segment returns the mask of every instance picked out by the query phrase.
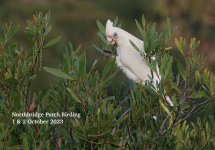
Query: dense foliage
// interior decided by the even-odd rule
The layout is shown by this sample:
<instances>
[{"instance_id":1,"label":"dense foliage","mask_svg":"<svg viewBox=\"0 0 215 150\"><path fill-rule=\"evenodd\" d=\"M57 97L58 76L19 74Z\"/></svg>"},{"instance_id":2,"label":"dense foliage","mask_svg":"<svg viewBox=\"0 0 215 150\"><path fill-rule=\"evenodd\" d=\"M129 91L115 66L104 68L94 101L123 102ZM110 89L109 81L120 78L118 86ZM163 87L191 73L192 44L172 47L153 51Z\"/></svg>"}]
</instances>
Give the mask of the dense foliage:
<instances>
[{"instance_id":1,"label":"dense foliage","mask_svg":"<svg viewBox=\"0 0 215 150\"><path fill-rule=\"evenodd\" d=\"M51 29L50 18L50 14L43 15L42 13L37 13L28 23L25 32L32 45L31 49L23 47L12 38L18 27L11 24L6 24L0 38L0 49L1 51L0 62L0 149L101 149L111 149L115 148L128 149L215 149L214 115L196 115L214 105L215 96L214 87L211 75L205 67L204 58L196 52L200 43L193 37L188 45L183 38L177 39L173 39L170 19L167 19L166 27L163 32L158 32L155 23L147 23L143 16L142 23L136 21L138 28L145 43L145 48L146 54L142 54L153 70L158 62L162 79L161 83L157 84L159 88L159 92L154 92L154 87L149 83L145 87L135 84L131 87L123 83L118 86L114 86L114 81L116 73L115 62L113 57L107 62L102 71L95 70L95 65L99 62L96 60L88 70L87 67L87 55L83 52L79 52L79 48L74 48L70 41L66 46L63 56L63 62L58 68L42 67L43 52L46 48L55 44L60 40L59 36L46 43L46 38ZM63 124L49 124L45 125L33 124L18 124L14 122L13 112L75 112L81 114L80 118L58 118L63 120ZM32 89L32 81L37 77L38 71L46 71L50 76L55 75L61 79L46 92L34 92ZM107 43L104 37L104 27L101 22L97 21L98 26L100 30L98 34L102 42L100 46L94 46L101 52L108 47ZM174 103L173 107L169 106L165 101L163 95L165 90ZM175 40L175 46L171 48L168 44L171 39ZM172 55L172 51L178 52L178 55ZM156 57L155 61L149 59L153 56ZM117 26L117 19L115 23Z\"/></svg>"}]
</instances>

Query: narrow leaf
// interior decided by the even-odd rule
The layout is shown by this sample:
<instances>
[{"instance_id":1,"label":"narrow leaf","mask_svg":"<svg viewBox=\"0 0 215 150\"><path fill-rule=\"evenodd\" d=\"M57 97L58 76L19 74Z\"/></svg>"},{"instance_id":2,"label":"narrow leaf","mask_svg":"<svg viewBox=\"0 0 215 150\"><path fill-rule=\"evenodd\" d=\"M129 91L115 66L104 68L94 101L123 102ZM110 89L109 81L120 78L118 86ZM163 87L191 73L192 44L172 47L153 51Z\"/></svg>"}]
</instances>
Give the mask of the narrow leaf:
<instances>
[{"instance_id":1,"label":"narrow leaf","mask_svg":"<svg viewBox=\"0 0 215 150\"><path fill-rule=\"evenodd\" d=\"M59 37L56 37L49 41L44 47L45 48L49 47L55 44L60 41L61 37L62 36L57 36Z\"/></svg>"},{"instance_id":2,"label":"narrow leaf","mask_svg":"<svg viewBox=\"0 0 215 150\"><path fill-rule=\"evenodd\" d=\"M178 40L178 39L175 38L175 42L176 46L182 55L183 53L184 49L183 51L183 46L181 44Z\"/></svg>"},{"instance_id":3,"label":"narrow leaf","mask_svg":"<svg viewBox=\"0 0 215 150\"><path fill-rule=\"evenodd\" d=\"M114 59L110 59L106 64L103 70L102 75L102 79L105 79L107 77L114 65L115 61Z\"/></svg>"},{"instance_id":4,"label":"narrow leaf","mask_svg":"<svg viewBox=\"0 0 215 150\"><path fill-rule=\"evenodd\" d=\"M116 26L117 26L118 22L118 18L119 20L118 16L117 16L114 21L113 25Z\"/></svg>"},{"instance_id":5,"label":"narrow leaf","mask_svg":"<svg viewBox=\"0 0 215 150\"><path fill-rule=\"evenodd\" d=\"M98 45L93 44L93 47L99 52L103 54L104 52L105 51L97 46Z\"/></svg>"},{"instance_id":6,"label":"narrow leaf","mask_svg":"<svg viewBox=\"0 0 215 150\"><path fill-rule=\"evenodd\" d=\"M167 18L166 23L166 30L169 38L171 35L171 22L170 18Z\"/></svg>"},{"instance_id":7,"label":"narrow leaf","mask_svg":"<svg viewBox=\"0 0 215 150\"><path fill-rule=\"evenodd\" d=\"M213 77L211 75L210 85L210 89L211 95L214 95L215 93L215 87Z\"/></svg>"},{"instance_id":8,"label":"narrow leaf","mask_svg":"<svg viewBox=\"0 0 215 150\"><path fill-rule=\"evenodd\" d=\"M168 75L171 70L172 65L173 61L172 63L172 57L170 57L167 63L166 70L165 68L166 71L164 77L164 79L166 79Z\"/></svg>"},{"instance_id":9,"label":"narrow leaf","mask_svg":"<svg viewBox=\"0 0 215 150\"><path fill-rule=\"evenodd\" d=\"M76 95L70 88L67 88L67 90L71 95L74 100L79 103L81 103L81 101Z\"/></svg>"},{"instance_id":10,"label":"narrow leaf","mask_svg":"<svg viewBox=\"0 0 215 150\"><path fill-rule=\"evenodd\" d=\"M159 100L160 105L166 113L170 116L171 116L171 114L169 110L164 104L162 101L163 100Z\"/></svg>"},{"instance_id":11,"label":"narrow leaf","mask_svg":"<svg viewBox=\"0 0 215 150\"><path fill-rule=\"evenodd\" d=\"M27 138L24 137L23 140L23 149L25 150L29 150L29 146L28 143Z\"/></svg>"},{"instance_id":12,"label":"narrow leaf","mask_svg":"<svg viewBox=\"0 0 215 150\"><path fill-rule=\"evenodd\" d=\"M102 33L103 34L105 35L105 28L99 20L96 21L96 22L99 29Z\"/></svg>"},{"instance_id":13,"label":"narrow leaf","mask_svg":"<svg viewBox=\"0 0 215 150\"><path fill-rule=\"evenodd\" d=\"M98 35L99 37L104 44L108 43L107 42L107 41L104 34L100 31L99 30Z\"/></svg>"},{"instance_id":14,"label":"narrow leaf","mask_svg":"<svg viewBox=\"0 0 215 150\"><path fill-rule=\"evenodd\" d=\"M56 76L64 79L71 80L72 80L71 76L69 76L69 75L65 73L60 70L52 68L47 67L43 67L43 70Z\"/></svg>"},{"instance_id":15,"label":"narrow leaf","mask_svg":"<svg viewBox=\"0 0 215 150\"><path fill-rule=\"evenodd\" d=\"M87 67L86 57L86 53L84 53L80 56L79 60L80 58L80 65L79 74L82 78L85 74L86 76L86 67L87 69L86 65Z\"/></svg>"},{"instance_id":16,"label":"narrow leaf","mask_svg":"<svg viewBox=\"0 0 215 150\"><path fill-rule=\"evenodd\" d=\"M133 41L129 40L131 45L139 52L144 54L146 53L142 50L144 49L139 49Z\"/></svg>"},{"instance_id":17,"label":"narrow leaf","mask_svg":"<svg viewBox=\"0 0 215 150\"><path fill-rule=\"evenodd\" d=\"M178 70L180 74L183 79L184 81L185 79L185 72L181 63L182 62L178 62L177 65Z\"/></svg>"},{"instance_id":18,"label":"narrow leaf","mask_svg":"<svg viewBox=\"0 0 215 150\"><path fill-rule=\"evenodd\" d=\"M137 26L139 31L140 31L142 37L144 37L144 30L141 26L137 20L135 20Z\"/></svg>"}]
</instances>

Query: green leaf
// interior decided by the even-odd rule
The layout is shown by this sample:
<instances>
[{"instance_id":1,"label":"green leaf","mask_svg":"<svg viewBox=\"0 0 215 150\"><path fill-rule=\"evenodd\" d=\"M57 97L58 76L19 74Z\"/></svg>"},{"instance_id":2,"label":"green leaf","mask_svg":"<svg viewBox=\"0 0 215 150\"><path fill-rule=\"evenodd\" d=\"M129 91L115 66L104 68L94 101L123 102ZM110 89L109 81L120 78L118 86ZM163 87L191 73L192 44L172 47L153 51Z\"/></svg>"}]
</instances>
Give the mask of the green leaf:
<instances>
[{"instance_id":1,"label":"green leaf","mask_svg":"<svg viewBox=\"0 0 215 150\"><path fill-rule=\"evenodd\" d=\"M166 67L168 64L168 56L167 55L163 55L165 56L161 58L161 65L159 69L160 69L160 73L162 77L164 77L166 72Z\"/></svg>"},{"instance_id":2,"label":"green leaf","mask_svg":"<svg viewBox=\"0 0 215 150\"><path fill-rule=\"evenodd\" d=\"M91 72L95 67L98 62L98 60L95 60L92 65L89 72Z\"/></svg>"},{"instance_id":3,"label":"green leaf","mask_svg":"<svg viewBox=\"0 0 215 150\"><path fill-rule=\"evenodd\" d=\"M166 23L166 31L169 38L171 35L171 22L170 18L167 18Z\"/></svg>"},{"instance_id":4,"label":"green leaf","mask_svg":"<svg viewBox=\"0 0 215 150\"><path fill-rule=\"evenodd\" d=\"M206 96L204 92L205 91L194 91L189 97L189 98L198 99Z\"/></svg>"},{"instance_id":5,"label":"green leaf","mask_svg":"<svg viewBox=\"0 0 215 150\"><path fill-rule=\"evenodd\" d=\"M69 41L66 46L66 49L69 54L73 51L73 46L72 42Z\"/></svg>"},{"instance_id":6,"label":"green leaf","mask_svg":"<svg viewBox=\"0 0 215 150\"><path fill-rule=\"evenodd\" d=\"M144 30L141 26L139 22L135 19L135 21L139 31L140 32L142 37L144 37Z\"/></svg>"},{"instance_id":7,"label":"green leaf","mask_svg":"<svg viewBox=\"0 0 215 150\"><path fill-rule=\"evenodd\" d=\"M117 119L113 125L114 126L118 125L127 119L129 115L127 114L123 116L121 116L118 120Z\"/></svg>"},{"instance_id":8,"label":"green leaf","mask_svg":"<svg viewBox=\"0 0 215 150\"><path fill-rule=\"evenodd\" d=\"M115 63L115 59L110 59L106 64L103 70L102 75L102 79L105 79L108 75L113 67Z\"/></svg>"},{"instance_id":9,"label":"green leaf","mask_svg":"<svg viewBox=\"0 0 215 150\"><path fill-rule=\"evenodd\" d=\"M184 54L184 43L183 38L180 38L179 42L178 39L175 38L175 42L177 49L181 52L179 53Z\"/></svg>"},{"instance_id":10,"label":"green leaf","mask_svg":"<svg viewBox=\"0 0 215 150\"><path fill-rule=\"evenodd\" d=\"M47 67L43 67L43 70L56 76L64 79L71 80L72 80L72 77L65 73L60 70L52 68Z\"/></svg>"},{"instance_id":11,"label":"green leaf","mask_svg":"<svg viewBox=\"0 0 215 150\"><path fill-rule=\"evenodd\" d=\"M201 83L201 76L198 70L196 70L195 72L195 76L196 84L197 82Z\"/></svg>"},{"instance_id":12,"label":"green leaf","mask_svg":"<svg viewBox=\"0 0 215 150\"><path fill-rule=\"evenodd\" d=\"M161 99L159 101L160 105L166 113L170 116L171 116L171 114L169 110L164 104Z\"/></svg>"},{"instance_id":13,"label":"green leaf","mask_svg":"<svg viewBox=\"0 0 215 150\"><path fill-rule=\"evenodd\" d=\"M93 47L99 52L103 54L104 52L104 50L97 46L98 45L93 44Z\"/></svg>"},{"instance_id":14,"label":"green leaf","mask_svg":"<svg viewBox=\"0 0 215 150\"><path fill-rule=\"evenodd\" d=\"M56 37L49 41L44 47L45 48L49 47L55 44L60 41L61 37L62 36L57 36L59 37Z\"/></svg>"},{"instance_id":15,"label":"green leaf","mask_svg":"<svg viewBox=\"0 0 215 150\"><path fill-rule=\"evenodd\" d=\"M108 85L108 82L117 74L117 70L116 72L107 77L103 82L104 86Z\"/></svg>"},{"instance_id":16,"label":"green leaf","mask_svg":"<svg viewBox=\"0 0 215 150\"><path fill-rule=\"evenodd\" d=\"M144 52L141 48L140 50L133 41L129 40L131 45L139 52L144 54Z\"/></svg>"},{"instance_id":17,"label":"green leaf","mask_svg":"<svg viewBox=\"0 0 215 150\"><path fill-rule=\"evenodd\" d=\"M181 63L182 62L178 62L177 65L178 70L180 74L183 79L184 81L185 79L185 75L186 77L185 72Z\"/></svg>"},{"instance_id":18,"label":"green leaf","mask_svg":"<svg viewBox=\"0 0 215 150\"><path fill-rule=\"evenodd\" d=\"M200 41L196 41L196 38L192 38L190 44L190 49L195 50L200 46Z\"/></svg>"},{"instance_id":19,"label":"green leaf","mask_svg":"<svg viewBox=\"0 0 215 150\"><path fill-rule=\"evenodd\" d=\"M118 22L118 18L119 20L118 16L117 16L114 21L113 26L117 26Z\"/></svg>"},{"instance_id":20,"label":"green leaf","mask_svg":"<svg viewBox=\"0 0 215 150\"><path fill-rule=\"evenodd\" d=\"M99 30L98 35L99 37L104 44L108 43L107 42L107 41L104 34L100 31Z\"/></svg>"},{"instance_id":21,"label":"green leaf","mask_svg":"<svg viewBox=\"0 0 215 150\"><path fill-rule=\"evenodd\" d=\"M211 95L215 95L215 87L213 77L211 75L210 85L210 89Z\"/></svg>"},{"instance_id":22,"label":"green leaf","mask_svg":"<svg viewBox=\"0 0 215 150\"><path fill-rule=\"evenodd\" d=\"M8 150L19 150L23 149L23 146L21 145L12 145L14 146L10 146L9 145Z\"/></svg>"},{"instance_id":23,"label":"green leaf","mask_svg":"<svg viewBox=\"0 0 215 150\"><path fill-rule=\"evenodd\" d=\"M45 36L47 36L50 32L52 28L50 24L46 29L44 35Z\"/></svg>"},{"instance_id":24,"label":"green leaf","mask_svg":"<svg viewBox=\"0 0 215 150\"><path fill-rule=\"evenodd\" d=\"M4 31L3 29L4 33L4 41L3 39L5 45L14 35L17 31L18 30L18 26L14 26L12 23L12 22L9 24L6 23L4 27Z\"/></svg>"},{"instance_id":25,"label":"green leaf","mask_svg":"<svg viewBox=\"0 0 215 150\"><path fill-rule=\"evenodd\" d=\"M23 150L29 150L29 146L28 143L27 138L24 137L23 140Z\"/></svg>"},{"instance_id":26,"label":"green leaf","mask_svg":"<svg viewBox=\"0 0 215 150\"><path fill-rule=\"evenodd\" d=\"M105 98L101 101L106 101L115 100L115 96L110 96Z\"/></svg>"},{"instance_id":27,"label":"green leaf","mask_svg":"<svg viewBox=\"0 0 215 150\"><path fill-rule=\"evenodd\" d=\"M146 27L146 20L144 15L142 15L142 23L144 30Z\"/></svg>"},{"instance_id":28,"label":"green leaf","mask_svg":"<svg viewBox=\"0 0 215 150\"><path fill-rule=\"evenodd\" d=\"M168 59L167 64L165 71L164 79L166 79L168 75L171 70L172 65L173 61L172 63L172 57L169 57L169 61Z\"/></svg>"},{"instance_id":29,"label":"green leaf","mask_svg":"<svg viewBox=\"0 0 215 150\"><path fill-rule=\"evenodd\" d=\"M56 127L54 126L49 126L51 127L46 126L46 128L45 132L42 132L40 137L36 140L41 141L43 141L44 140L51 135L52 131L53 133Z\"/></svg>"},{"instance_id":30,"label":"green leaf","mask_svg":"<svg viewBox=\"0 0 215 150\"><path fill-rule=\"evenodd\" d=\"M105 34L105 28L99 20L96 21L96 22L99 29L102 33L104 36Z\"/></svg>"},{"instance_id":31,"label":"green leaf","mask_svg":"<svg viewBox=\"0 0 215 150\"><path fill-rule=\"evenodd\" d=\"M87 64L86 59L86 53L84 53L80 56L79 60L80 58L80 65L79 74L81 77L85 76L86 72L86 62Z\"/></svg>"},{"instance_id":32,"label":"green leaf","mask_svg":"<svg viewBox=\"0 0 215 150\"><path fill-rule=\"evenodd\" d=\"M70 88L67 88L67 90L71 95L74 100L79 103L81 103L81 101L76 95Z\"/></svg>"}]
</instances>

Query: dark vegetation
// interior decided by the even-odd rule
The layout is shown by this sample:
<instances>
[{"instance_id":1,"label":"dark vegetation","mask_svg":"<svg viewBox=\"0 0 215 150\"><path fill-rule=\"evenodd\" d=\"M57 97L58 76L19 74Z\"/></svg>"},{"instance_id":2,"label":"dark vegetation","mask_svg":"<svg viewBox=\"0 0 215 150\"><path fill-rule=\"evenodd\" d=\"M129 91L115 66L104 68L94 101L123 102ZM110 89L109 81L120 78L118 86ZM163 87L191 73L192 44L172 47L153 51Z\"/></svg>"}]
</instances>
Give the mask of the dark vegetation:
<instances>
[{"instance_id":1,"label":"dark vegetation","mask_svg":"<svg viewBox=\"0 0 215 150\"><path fill-rule=\"evenodd\" d=\"M43 2L27 1L1 1L0 15L1 20L9 23L1 25L0 32L0 101L0 149L111 149L115 148L122 149L214 149L215 145L214 116L214 106L215 94L213 76L209 69L213 70L213 62L208 63L208 58L205 54L210 54L213 49L214 24L213 20L214 12L212 11L213 1L192 1L188 2L182 1L171 1L160 2L153 0L148 5L136 0L132 3L119 1L112 5L112 1L70 1L69 0L52 2L47 0ZM147 56L155 55L160 66L162 80L159 86L159 92L154 92L153 85L149 84L144 87L136 84L130 89L117 70L114 58L105 57L91 45L97 45L97 49L102 53L107 44L105 40L101 41L104 31L104 24L107 18L115 18L115 14L119 15L124 28L136 27L130 30L149 44L145 48ZM81 118L64 118L64 124L49 125L35 125L13 124L12 112L76 112L81 114ZM164 88L174 103L174 107L168 106L162 96ZM142 17L142 13L146 13L146 18L153 18L151 22L158 22L156 27L154 23L150 24ZM51 10L52 15L39 13L38 9L45 11ZM200 38L201 42L195 38L188 39L194 35ZM207 8L204 12L198 11L202 7ZM167 14L173 22L168 18L165 22ZM137 18L136 26L133 18ZM150 69L154 68L152 61ZM152 116L157 116L156 121ZM180 38L183 34L186 38ZM97 31L101 34L96 35ZM120 5L125 7L116 7ZM81 43L82 47L77 45Z\"/></svg>"}]
</instances>

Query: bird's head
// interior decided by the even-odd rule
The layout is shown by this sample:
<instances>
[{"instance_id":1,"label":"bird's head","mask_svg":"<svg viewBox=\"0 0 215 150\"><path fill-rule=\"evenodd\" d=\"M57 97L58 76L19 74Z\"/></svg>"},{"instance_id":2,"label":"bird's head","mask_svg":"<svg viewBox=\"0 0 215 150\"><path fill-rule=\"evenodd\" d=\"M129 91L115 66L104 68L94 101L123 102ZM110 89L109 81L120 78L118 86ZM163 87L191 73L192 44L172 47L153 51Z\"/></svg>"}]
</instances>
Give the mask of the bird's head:
<instances>
[{"instance_id":1,"label":"bird's head","mask_svg":"<svg viewBox=\"0 0 215 150\"><path fill-rule=\"evenodd\" d=\"M119 37L119 33L118 28L113 26L113 22L110 21L110 19L108 19L106 25L106 36L107 40L110 45L116 45L114 44L118 45Z\"/></svg>"},{"instance_id":2,"label":"bird's head","mask_svg":"<svg viewBox=\"0 0 215 150\"><path fill-rule=\"evenodd\" d=\"M140 40L126 31L118 27L114 27L113 24L114 23L109 20L111 19L108 19L106 25L106 30L105 32L107 40L110 45L117 45L115 46L119 47L125 44L129 44L130 42L131 41L135 43L136 45L140 45L138 46L141 50L142 49L143 43L144 42Z\"/></svg>"}]
</instances>

